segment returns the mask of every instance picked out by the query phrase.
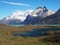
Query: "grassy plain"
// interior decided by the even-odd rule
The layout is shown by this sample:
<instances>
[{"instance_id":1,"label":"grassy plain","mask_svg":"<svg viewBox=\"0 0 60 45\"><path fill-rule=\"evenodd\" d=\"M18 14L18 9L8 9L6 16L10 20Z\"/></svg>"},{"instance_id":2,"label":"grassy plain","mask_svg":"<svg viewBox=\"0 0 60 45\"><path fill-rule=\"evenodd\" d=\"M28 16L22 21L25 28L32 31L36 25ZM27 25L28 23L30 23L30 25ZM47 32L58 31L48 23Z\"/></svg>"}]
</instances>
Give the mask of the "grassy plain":
<instances>
[{"instance_id":1,"label":"grassy plain","mask_svg":"<svg viewBox=\"0 0 60 45\"><path fill-rule=\"evenodd\" d=\"M44 34L50 34L48 36L44 36L34 37L26 37L16 36L12 36L11 33L17 32L28 31L33 29L44 28L51 28L55 27L56 28L60 28L60 26L30 26L32 25L27 26L17 27L13 27L1 24L0 25L0 45L60 45L60 31L50 32L44 32Z\"/></svg>"}]
</instances>

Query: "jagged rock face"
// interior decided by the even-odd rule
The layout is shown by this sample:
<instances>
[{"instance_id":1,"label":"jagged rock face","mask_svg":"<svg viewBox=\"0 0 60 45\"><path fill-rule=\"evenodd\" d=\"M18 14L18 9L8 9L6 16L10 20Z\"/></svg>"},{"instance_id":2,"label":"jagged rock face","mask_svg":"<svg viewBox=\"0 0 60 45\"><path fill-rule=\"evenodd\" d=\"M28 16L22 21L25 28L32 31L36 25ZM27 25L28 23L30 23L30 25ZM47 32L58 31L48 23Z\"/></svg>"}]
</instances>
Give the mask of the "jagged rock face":
<instances>
[{"instance_id":1,"label":"jagged rock face","mask_svg":"<svg viewBox=\"0 0 60 45\"><path fill-rule=\"evenodd\" d=\"M41 22L41 17L37 16L39 17L33 17L28 15L25 21L21 23L26 24L40 24Z\"/></svg>"},{"instance_id":2,"label":"jagged rock face","mask_svg":"<svg viewBox=\"0 0 60 45\"><path fill-rule=\"evenodd\" d=\"M48 16L50 16L50 15L55 13L52 11L47 11L49 10L45 7L38 7L37 9L32 12L32 15L28 15L26 19L23 23L26 24L43 24L45 22L41 21Z\"/></svg>"},{"instance_id":3,"label":"jagged rock face","mask_svg":"<svg viewBox=\"0 0 60 45\"><path fill-rule=\"evenodd\" d=\"M55 12L51 10L50 12L46 7L38 7L37 9L33 11L31 16L36 16L34 17L39 16L41 16L39 17L45 18L45 17L55 13Z\"/></svg>"},{"instance_id":4,"label":"jagged rock face","mask_svg":"<svg viewBox=\"0 0 60 45\"><path fill-rule=\"evenodd\" d=\"M46 16L45 14L48 10L45 8L39 7L34 11L32 12L32 16L41 16L42 18Z\"/></svg>"},{"instance_id":5,"label":"jagged rock face","mask_svg":"<svg viewBox=\"0 0 60 45\"><path fill-rule=\"evenodd\" d=\"M60 24L60 8L57 12L51 15L44 18L39 17L41 16L34 17L28 16L26 20L25 19L25 24Z\"/></svg>"}]
</instances>

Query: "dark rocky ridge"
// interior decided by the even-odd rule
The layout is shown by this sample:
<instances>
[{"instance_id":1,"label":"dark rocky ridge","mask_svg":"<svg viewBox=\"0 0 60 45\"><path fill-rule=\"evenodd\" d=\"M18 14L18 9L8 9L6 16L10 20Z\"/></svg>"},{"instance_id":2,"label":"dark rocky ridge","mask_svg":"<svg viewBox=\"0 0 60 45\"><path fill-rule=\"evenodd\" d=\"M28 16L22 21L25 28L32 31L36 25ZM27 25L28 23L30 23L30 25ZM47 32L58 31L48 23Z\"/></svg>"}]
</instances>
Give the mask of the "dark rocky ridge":
<instances>
[{"instance_id":1,"label":"dark rocky ridge","mask_svg":"<svg viewBox=\"0 0 60 45\"><path fill-rule=\"evenodd\" d=\"M53 14L42 19L42 18L38 16L36 17L32 17L28 15L26 21L25 19L24 24L60 24L60 9L55 13Z\"/></svg>"}]
</instances>

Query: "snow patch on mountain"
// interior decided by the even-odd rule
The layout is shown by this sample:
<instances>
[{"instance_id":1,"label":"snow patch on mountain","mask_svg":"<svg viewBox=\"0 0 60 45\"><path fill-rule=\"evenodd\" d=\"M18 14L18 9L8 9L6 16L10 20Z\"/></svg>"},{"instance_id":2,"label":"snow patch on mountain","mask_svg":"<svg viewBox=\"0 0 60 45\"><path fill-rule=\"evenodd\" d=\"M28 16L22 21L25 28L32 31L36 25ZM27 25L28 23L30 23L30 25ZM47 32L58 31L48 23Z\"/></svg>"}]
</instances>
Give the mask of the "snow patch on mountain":
<instances>
[{"instance_id":1,"label":"snow patch on mountain","mask_svg":"<svg viewBox=\"0 0 60 45\"><path fill-rule=\"evenodd\" d=\"M49 16L55 13L55 11L54 10L50 10L47 12L47 16Z\"/></svg>"},{"instance_id":2,"label":"snow patch on mountain","mask_svg":"<svg viewBox=\"0 0 60 45\"><path fill-rule=\"evenodd\" d=\"M51 10L49 10L45 7L38 7L37 9L32 12L31 16L37 17L38 16L42 17L43 18L49 16L50 16L50 15L55 13L55 11Z\"/></svg>"},{"instance_id":3,"label":"snow patch on mountain","mask_svg":"<svg viewBox=\"0 0 60 45\"><path fill-rule=\"evenodd\" d=\"M20 20L23 21L26 19L27 15L31 13L33 10L29 10L23 11L18 10L16 11L9 16L4 18L6 19L4 20L10 20L15 19L13 20L18 19Z\"/></svg>"}]
</instances>

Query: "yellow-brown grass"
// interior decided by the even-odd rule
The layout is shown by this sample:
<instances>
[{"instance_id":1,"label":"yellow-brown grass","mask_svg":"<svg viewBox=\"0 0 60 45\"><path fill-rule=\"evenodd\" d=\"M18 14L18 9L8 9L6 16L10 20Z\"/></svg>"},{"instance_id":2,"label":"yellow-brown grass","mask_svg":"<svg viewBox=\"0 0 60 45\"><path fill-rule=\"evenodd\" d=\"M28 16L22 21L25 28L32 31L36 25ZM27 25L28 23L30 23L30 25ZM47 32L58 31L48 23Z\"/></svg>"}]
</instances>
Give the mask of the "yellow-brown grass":
<instances>
[{"instance_id":1,"label":"yellow-brown grass","mask_svg":"<svg viewBox=\"0 0 60 45\"><path fill-rule=\"evenodd\" d=\"M48 36L40 37L24 37L16 36L12 36L11 33L16 32L28 31L33 29L42 28L52 28L49 26L30 26L32 25L27 26L17 27L13 27L1 24L0 25L0 45L46 45L51 44L49 45L54 45L56 44L54 43L46 43L41 41L42 38L46 38ZM56 45L60 45L60 43L57 43ZM60 26L59 27L60 29Z\"/></svg>"}]
</instances>

